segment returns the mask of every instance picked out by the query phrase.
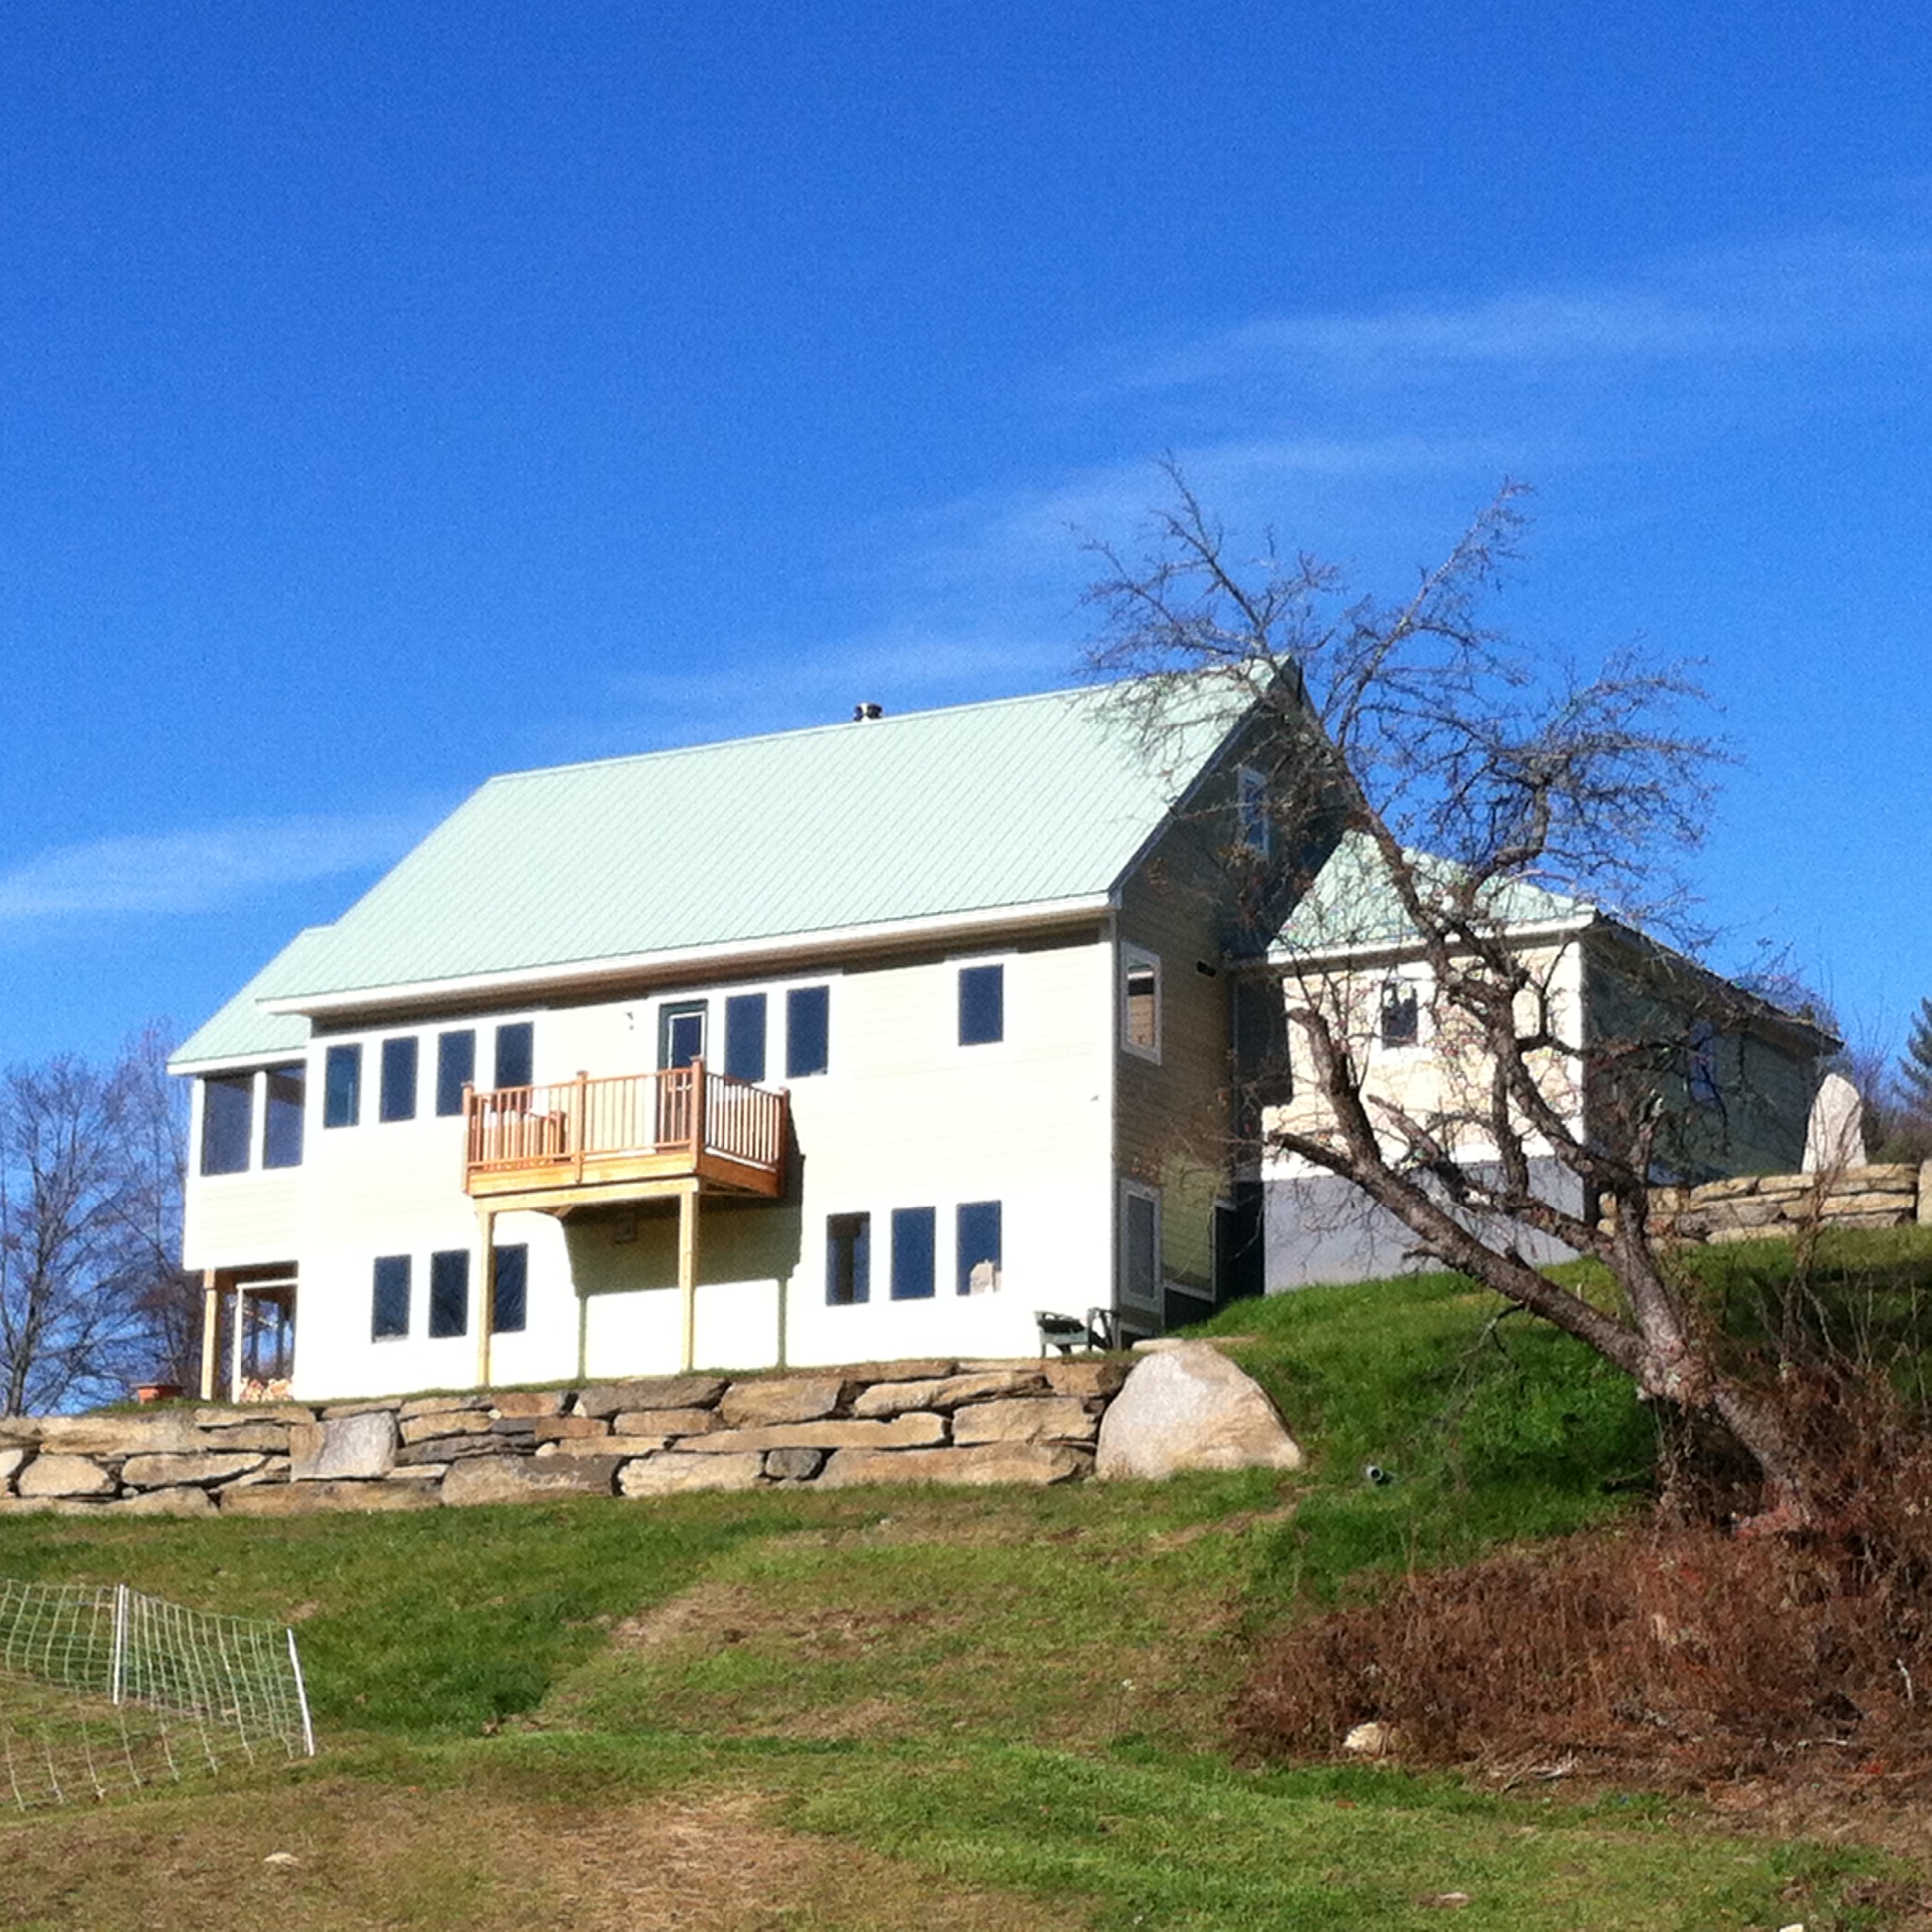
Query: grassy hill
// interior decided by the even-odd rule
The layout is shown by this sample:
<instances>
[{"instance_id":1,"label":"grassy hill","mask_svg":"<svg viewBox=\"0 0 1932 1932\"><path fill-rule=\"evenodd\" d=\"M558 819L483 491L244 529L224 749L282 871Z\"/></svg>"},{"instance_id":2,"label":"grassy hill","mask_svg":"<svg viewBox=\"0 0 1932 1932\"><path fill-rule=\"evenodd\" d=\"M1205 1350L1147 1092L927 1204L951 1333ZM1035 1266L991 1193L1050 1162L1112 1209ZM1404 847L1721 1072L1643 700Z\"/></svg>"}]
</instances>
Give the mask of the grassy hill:
<instances>
[{"instance_id":1,"label":"grassy hill","mask_svg":"<svg viewBox=\"0 0 1932 1932\"><path fill-rule=\"evenodd\" d=\"M1453 1276L1304 1292L1231 1310L1219 1323L1311 1449L1310 1469L1048 1491L808 1491L260 1522L0 1517L0 1576L113 1581L207 1607L297 1624L325 1754L305 1768L0 1824L0 1923L31 1928L203 1927L218 1932L284 1919L311 1928L679 1925L699 1927L1422 1927L1453 1909L1472 1928L1904 1925L1913 1874L1877 1852L1752 1835L1688 1802L1542 1786L1501 1791L1359 1763L1257 1772L1229 1758L1227 1708L1262 1631L1358 1593L1363 1572L1454 1560L1520 1537L1558 1535L1640 1506L1653 1452L1648 1419L1615 1375ZM1913 1233L1842 1245L1843 1270L1903 1305L1932 1277L1932 1239ZM1784 1260L1768 1248L1727 1250L1710 1261L1734 1299L1774 1297Z\"/></svg>"}]
</instances>

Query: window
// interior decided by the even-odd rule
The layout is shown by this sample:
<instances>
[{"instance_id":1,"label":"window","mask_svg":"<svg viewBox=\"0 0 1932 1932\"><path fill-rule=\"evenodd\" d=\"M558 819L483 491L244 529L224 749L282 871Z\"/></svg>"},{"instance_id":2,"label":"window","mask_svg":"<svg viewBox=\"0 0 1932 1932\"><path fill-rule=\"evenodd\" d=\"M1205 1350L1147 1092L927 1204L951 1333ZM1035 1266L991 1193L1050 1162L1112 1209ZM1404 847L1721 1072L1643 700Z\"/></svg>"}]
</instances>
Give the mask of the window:
<instances>
[{"instance_id":1,"label":"window","mask_svg":"<svg viewBox=\"0 0 1932 1932\"><path fill-rule=\"evenodd\" d=\"M306 1072L303 1062L269 1068L265 1077L266 1099L264 1147L264 1166L273 1170L300 1166L303 1154Z\"/></svg>"},{"instance_id":2,"label":"window","mask_svg":"<svg viewBox=\"0 0 1932 1932\"><path fill-rule=\"evenodd\" d=\"M834 1306L863 1304L869 1300L869 1213L830 1215L827 1222L827 1303Z\"/></svg>"},{"instance_id":3,"label":"window","mask_svg":"<svg viewBox=\"0 0 1932 1932\"><path fill-rule=\"evenodd\" d=\"M531 1086L533 1080L533 1022L499 1024L495 1034L493 1080L497 1089Z\"/></svg>"},{"instance_id":4,"label":"window","mask_svg":"<svg viewBox=\"0 0 1932 1932\"><path fill-rule=\"evenodd\" d=\"M958 985L958 1039L961 1046L995 1043L1003 1040L1003 965L994 964L960 969Z\"/></svg>"},{"instance_id":5,"label":"window","mask_svg":"<svg viewBox=\"0 0 1932 1932\"><path fill-rule=\"evenodd\" d=\"M1120 1292L1122 1301L1143 1308L1156 1307L1159 1272L1159 1198L1153 1191L1130 1184L1123 1189Z\"/></svg>"},{"instance_id":6,"label":"window","mask_svg":"<svg viewBox=\"0 0 1932 1932\"><path fill-rule=\"evenodd\" d=\"M828 1067L828 1036L829 988L824 985L791 989L787 995L786 1030L786 1071L790 1079L825 1073Z\"/></svg>"},{"instance_id":7,"label":"window","mask_svg":"<svg viewBox=\"0 0 1932 1932\"><path fill-rule=\"evenodd\" d=\"M251 1164L254 1074L250 1073L206 1077L203 1082L203 1111L200 1171L207 1176L246 1171Z\"/></svg>"},{"instance_id":8,"label":"window","mask_svg":"<svg viewBox=\"0 0 1932 1932\"><path fill-rule=\"evenodd\" d=\"M323 1125L327 1128L355 1126L359 1120L360 1098L361 1048L355 1044L329 1046L326 1056Z\"/></svg>"},{"instance_id":9,"label":"window","mask_svg":"<svg viewBox=\"0 0 1932 1932\"><path fill-rule=\"evenodd\" d=\"M730 996L725 1003L725 1073L732 1078L749 1082L763 1082L766 1070L767 998L761 993Z\"/></svg>"},{"instance_id":10,"label":"window","mask_svg":"<svg viewBox=\"0 0 1932 1932\"><path fill-rule=\"evenodd\" d=\"M1419 1000L1415 985L1391 979L1383 985L1381 992L1379 1038L1383 1048L1404 1048L1416 1046L1419 1040Z\"/></svg>"},{"instance_id":11,"label":"window","mask_svg":"<svg viewBox=\"0 0 1932 1932\"><path fill-rule=\"evenodd\" d=\"M659 1066L664 1069L687 1067L704 1055L706 1030L706 1002L696 1001L665 1005L660 1011Z\"/></svg>"},{"instance_id":12,"label":"window","mask_svg":"<svg viewBox=\"0 0 1932 1932\"><path fill-rule=\"evenodd\" d=\"M1237 772L1238 844L1257 857L1265 859L1271 855L1271 827L1266 776L1259 770L1243 766Z\"/></svg>"},{"instance_id":13,"label":"window","mask_svg":"<svg viewBox=\"0 0 1932 1932\"><path fill-rule=\"evenodd\" d=\"M936 1213L932 1208L913 1208L892 1210L891 1299L896 1300L932 1298L935 1288Z\"/></svg>"},{"instance_id":14,"label":"window","mask_svg":"<svg viewBox=\"0 0 1932 1932\"><path fill-rule=\"evenodd\" d=\"M1122 1043L1130 1052L1158 1061L1160 1054L1159 962L1154 956L1131 948L1122 950Z\"/></svg>"},{"instance_id":15,"label":"window","mask_svg":"<svg viewBox=\"0 0 1932 1932\"><path fill-rule=\"evenodd\" d=\"M381 1257L375 1261L372 1321L372 1337L377 1340L407 1336L409 1328L411 1288L411 1257L402 1255Z\"/></svg>"},{"instance_id":16,"label":"window","mask_svg":"<svg viewBox=\"0 0 1932 1932\"><path fill-rule=\"evenodd\" d=\"M380 1077L379 1118L384 1122L412 1120L417 1110L419 1043L413 1035L385 1040L382 1044Z\"/></svg>"},{"instance_id":17,"label":"window","mask_svg":"<svg viewBox=\"0 0 1932 1932\"><path fill-rule=\"evenodd\" d=\"M997 1291L1001 1282L1002 1212L1000 1201L961 1204L957 1208L956 1235L957 1291L963 1296Z\"/></svg>"},{"instance_id":18,"label":"window","mask_svg":"<svg viewBox=\"0 0 1932 1932\"><path fill-rule=\"evenodd\" d=\"M468 1324L468 1289L470 1256L466 1249L433 1252L430 1267L429 1334L432 1338L458 1337L466 1333Z\"/></svg>"},{"instance_id":19,"label":"window","mask_svg":"<svg viewBox=\"0 0 1932 1932\"><path fill-rule=\"evenodd\" d=\"M440 1033L437 1045L436 1112L438 1116L453 1116L463 1113L463 1089L474 1081L476 1038L473 1028Z\"/></svg>"},{"instance_id":20,"label":"window","mask_svg":"<svg viewBox=\"0 0 1932 1932\"><path fill-rule=\"evenodd\" d=\"M526 1244L499 1245L494 1251L494 1287L492 1331L496 1333L519 1333L525 1331L527 1316L528 1250Z\"/></svg>"}]
</instances>

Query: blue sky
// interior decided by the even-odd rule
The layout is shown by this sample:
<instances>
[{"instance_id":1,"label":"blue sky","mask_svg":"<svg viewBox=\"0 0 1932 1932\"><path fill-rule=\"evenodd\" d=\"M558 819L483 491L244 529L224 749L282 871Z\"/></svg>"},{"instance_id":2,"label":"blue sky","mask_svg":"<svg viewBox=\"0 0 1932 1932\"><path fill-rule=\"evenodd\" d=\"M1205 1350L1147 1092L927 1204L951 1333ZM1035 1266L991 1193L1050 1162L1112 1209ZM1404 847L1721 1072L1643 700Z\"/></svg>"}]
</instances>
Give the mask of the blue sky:
<instances>
[{"instance_id":1,"label":"blue sky","mask_svg":"<svg viewBox=\"0 0 1932 1932\"><path fill-rule=\"evenodd\" d=\"M432 820L491 771L837 719L861 696L901 709L1067 683L1088 630L1078 532L1130 538L1170 450L1208 500L1389 590L1444 547L1507 474L1536 488L1529 558L1492 616L1545 648L1586 660L1630 642L1701 660L1738 757L1697 873L1730 968L1770 942L1834 998L1856 1039L1891 1046L1932 978L1932 894L1926 891L1932 292L1931 29L1896 4L1708 9L1438 4L856 6L172 4L13 0L0 18L0 1062L112 1047L150 1016L193 1027L301 924L334 916Z\"/></svg>"}]
</instances>

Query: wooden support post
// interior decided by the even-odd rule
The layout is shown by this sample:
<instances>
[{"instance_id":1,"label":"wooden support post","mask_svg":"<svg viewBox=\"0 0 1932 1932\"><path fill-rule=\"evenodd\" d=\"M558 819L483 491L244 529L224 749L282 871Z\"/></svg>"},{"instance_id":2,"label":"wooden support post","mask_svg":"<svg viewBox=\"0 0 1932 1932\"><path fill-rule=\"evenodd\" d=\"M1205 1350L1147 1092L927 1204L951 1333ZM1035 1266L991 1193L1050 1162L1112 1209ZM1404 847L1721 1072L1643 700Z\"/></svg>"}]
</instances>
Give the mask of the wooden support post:
<instances>
[{"instance_id":1,"label":"wooden support post","mask_svg":"<svg viewBox=\"0 0 1932 1932\"><path fill-rule=\"evenodd\" d=\"M245 1287L238 1280L234 1286L231 1372L228 1399L232 1403L240 1400L243 1380L245 1312L244 1307Z\"/></svg>"},{"instance_id":2,"label":"wooden support post","mask_svg":"<svg viewBox=\"0 0 1932 1932\"><path fill-rule=\"evenodd\" d=\"M486 1389L490 1386L492 1375L492 1344L495 1320L496 1268L494 1234L495 1210L479 1205L478 1212L481 1240L481 1263L477 1311L477 1387Z\"/></svg>"},{"instance_id":3,"label":"wooden support post","mask_svg":"<svg viewBox=\"0 0 1932 1932\"><path fill-rule=\"evenodd\" d=\"M681 1371L690 1372L695 1365L696 1291L697 1283L699 1189L694 1179L679 1188L678 1271L681 1302Z\"/></svg>"},{"instance_id":4,"label":"wooden support post","mask_svg":"<svg viewBox=\"0 0 1932 1932\"><path fill-rule=\"evenodd\" d=\"M213 1403L215 1397L220 1319L220 1287L218 1271L212 1268L203 1270L203 1315L200 1363L200 1400Z\"/></svg>"}]
</instances>

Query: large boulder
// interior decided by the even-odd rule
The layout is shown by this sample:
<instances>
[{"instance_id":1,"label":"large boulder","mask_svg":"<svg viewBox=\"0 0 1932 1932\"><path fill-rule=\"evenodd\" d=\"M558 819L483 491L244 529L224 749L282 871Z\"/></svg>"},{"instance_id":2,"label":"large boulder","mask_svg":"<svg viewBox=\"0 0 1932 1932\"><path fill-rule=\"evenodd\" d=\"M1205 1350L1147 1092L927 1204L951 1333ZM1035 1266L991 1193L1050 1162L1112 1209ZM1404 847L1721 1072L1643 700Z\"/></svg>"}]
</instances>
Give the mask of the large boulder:
<instances>
[{"instance_id":1,"label":"large boulder","mask_svg":"<svg viewBox=\"0 0 1932 1932\"><path fill-rule=\"evenodd\" d=\"M1095 1472L1099 1479L1164 1478L1184 1470L1259 1467L1298 1469L1305 1459L1265 1391L1219 1350L1205 1342L1181 1342L1145 1356L1137 1363L1101 1422Z\"/></svg>"}]
</instances>

